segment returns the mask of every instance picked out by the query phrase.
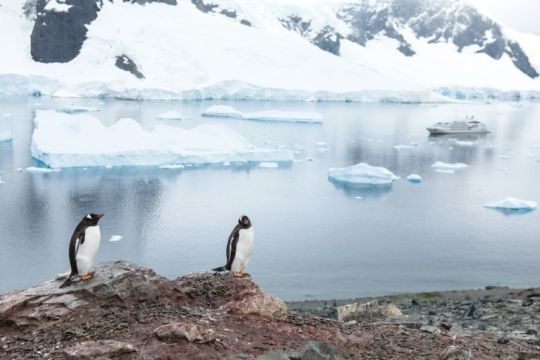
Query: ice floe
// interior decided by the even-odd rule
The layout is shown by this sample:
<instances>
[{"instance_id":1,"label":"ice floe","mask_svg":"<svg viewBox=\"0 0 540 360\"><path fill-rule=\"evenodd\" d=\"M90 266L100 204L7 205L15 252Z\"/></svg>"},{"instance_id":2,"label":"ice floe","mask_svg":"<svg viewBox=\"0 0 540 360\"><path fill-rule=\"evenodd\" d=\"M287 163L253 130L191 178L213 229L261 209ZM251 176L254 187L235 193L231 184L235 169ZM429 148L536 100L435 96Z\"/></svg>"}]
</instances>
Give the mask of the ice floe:
<instances>
[{"instance_id":1,"label":"ice floe","mask_svg":"<svg viewBox=\"0 0 540 360\"><path fill-rule=\"evenodd\" d=\"M66 107L65 107L61 110L66 113L73 114L87 112L96 112L100 110L100 109L96 107L77 105L71 105Z\"/></svg>"},{"instance_id":2,"label":"ice floe","mask_svg":"<svg viewBox=\"0 0 540 360\"><path fill-rule=\"evenodd\" d=\"M279 166L279 164L275 162L261 162L259 165L259 167L264 168L278 168Z\"/></svg>"},{"instance_id":3,"label":"ice floe","mask_svg":"<svg viewBox=\"0 0 540 360\"><path fill-rule=\"evenodd\" d=\"M5 184L5 183L0 176L0 184Z\"/></svg>"},{"instance_id":4,"label":"ice floe","mask_svg":"<svg viewBox=\"0 0 540 360\"><path fill-rule=\"evenodd\" d=\"M321 114L316 112L302 111L291 111L269 110L270 111L265 111L246 113L242 115L242 118L249 120L261 121L278 122L286 122L309 123L322 123L323 118Z\"/></svg>"},{"instance_id":5,"label":"ice floe","mask_svg":"<svg viewBox=\"0 0 540 360\"><path fill-rule=\"evenodd\" d=\"M181 120L186 118L180 112L176 111L168 111L158 115L158 118L164 120Z\"/></svg>"},{"instance_id":6,"label":"ice floe","mask_svg":"<svg viewBox=\"0 0 540 360\"><path fill-rule=\"evenodd\" d=\"M177 169L184 169L185 167L184 165L180 164L167 164L159 166L159 168L164 169L174 170Z\"/></svg>"},{"instance_id":7,"label":"ice floe","mask_svg":"<svg viewBox=\"0 0 540 360\"><path fill-rule=\"evenodd\" d=\"M331 168L328 175L330 180L339 184L353 187L355 186L378 185L389 185L400 178L389 170L383 167L372 166L366 163L360 163L358 164L341 168Z\"/></svg>"},{"instance_id":8,"label":"ice floe","mask_svg":"<svg viewBox=\"0 0 540 360\"><path fill-rule=\"evenodd\" d=\"M7 129L8 130L0 130L0 142L9 141L13 140L12 139L12 134L11 130Z\"/></svg>"},{"instance_id":9,"label":"ice floe","mask_svg":"<svg viewBox=\"0 0 540 360\"><path fill-rule=\"evenodd\" d=\"M24 169L26 172L33 173L53 173L58 172L61 170L57 168L56 168L36 167L28 167Z\"/></svg>"},{"instance_id":10,"label":"ice floe","mask_svg":"<svg viewBox=\"0 0 540 360\"><path fill-rule=\"evenodd\" d=\"M210 117L234 118L257 121L280 122L311 123L322 123L323 117L320 113L307 111L289 111L273 110L245 113L241 112L232 107L223 105L214 105L201 112L201 116Z\"/></svg>"},{"instance_id":11,"label":"ice floe","mask_svg":"<svg viewBox=\"0 0 540 360\"><path fill-rule=\"evenodd\" d=\"M226 161L237 162L292 162L293 156L292 151L284 149L280 150L257 147L240 134L224 125L212 125L204 124L189 130L160 123L151 131L143 129L137 121L127 118L121 119L111 126L106 126L97 118L88 114L67 114L50 110L36 110L35 126L32 138L32 156L53 168L72 167L110 166L156 166L170 164L195 164L199 165L221 163Z\"/></svg>"},{"instance_id":12,"label":"ice floe","mask_svg":"<svg viewBox=\"0 0 540 360\"><path fill-rule=\"evenodd\" d=\"M470 141L458 140L453 143L457 146L466 147L472 147L476 146L476 142Z\"/></svg>"},{"instance_id":13,"label":"ice floe","mask_svg":"<svg viewBox=\"0 0 540 360\"><path fill-rule=\"evenodd\" d=\"M533 201L522 200L517 198L511 197L507 197L501 200L484 204L485 207L490 208L502 210L513 211L531 211L537 208L537 203Z\"/></svg>"},{"instance_id":14,"label":"ice floe","mask_svg":"<svg viewBox=\"0 0 540 360\"><path fill-rule=\"evenodd\" d=\"M110 239L108 240L111 242L115 242L119 241L124 237L120 235L112 235Z\"/></svg>"},{"instance_id":15,"label":"ice floe","mask_svg":"<svg viewBox=\"0 0 540 360\"><path fill-rule=\"evenodd\" d=\"M448 163L440 161L438 161L431 165L431 166L436 172L445 173L454 173L456 169L457 170L463 169L468 167L468 165L467 164L459 163Z\"/></svg>"},{"instance_id":16,"label":"ice floe","mask_svg":"<svg viewBox=\"0 0 540 360\"><path fill-rule=\"evenodd\" d=\"M396 150L404 150L411 149L414 147L410 145L395 145L393 148Z\"/></svg>"},{"instance_id":17,"label":"ice floe","mask_svg":"<svg viewBox=\"0 0 540 360\"><path fill-rule=\"evenodd\" d=\"M418 183L422 182L422 177L420 175L416 174L409 174L411 175L407 176L406 180L412 183Z\"/></svg>"},{"instance_id":18,"label":"ice floe","mask_svg":"<svg viewBox=\"0 0 540 360\"><path fill-rule=\"evenodd\" d=\"M214 117L235 118L240 118L242 117L242 113L232 107L224 105L212 105L201 113L201 116L208 117Z\"/></svg>"}]
</instances>

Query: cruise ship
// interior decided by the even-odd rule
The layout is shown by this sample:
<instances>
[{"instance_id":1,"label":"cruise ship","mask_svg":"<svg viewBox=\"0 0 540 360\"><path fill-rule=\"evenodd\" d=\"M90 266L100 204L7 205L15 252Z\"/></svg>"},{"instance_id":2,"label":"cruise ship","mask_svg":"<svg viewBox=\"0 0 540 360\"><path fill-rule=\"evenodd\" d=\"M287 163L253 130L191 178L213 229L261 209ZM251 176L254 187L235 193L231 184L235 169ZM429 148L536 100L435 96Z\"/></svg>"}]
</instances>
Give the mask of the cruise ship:
<instances>
[{"instance_id":1,"label":"cruise ship","mask_svg":"<svg viewBox=\"0 0 540 360\"><path fill-rule=\"evenodd\" d=\"M478 121L474 120L474 116L467 116L464 120L460 121L446 122L439 122L427 128L431 135L456 134L481 134L490 133L486 125Z\"/></svg>"}]
</instances>

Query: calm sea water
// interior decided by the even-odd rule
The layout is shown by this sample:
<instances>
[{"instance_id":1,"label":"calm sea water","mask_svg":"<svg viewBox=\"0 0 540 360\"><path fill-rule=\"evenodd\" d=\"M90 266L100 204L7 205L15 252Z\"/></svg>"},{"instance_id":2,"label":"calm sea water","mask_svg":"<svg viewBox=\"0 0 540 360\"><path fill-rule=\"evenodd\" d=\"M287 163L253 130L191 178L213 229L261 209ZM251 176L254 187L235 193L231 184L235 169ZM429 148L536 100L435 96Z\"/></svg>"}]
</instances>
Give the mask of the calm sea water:
<instances>
[{"instance_id":1,"label":"calm sea water","mask_svg":"<svg viewBox=\"0 0 540 360\"><path fill-rule=\"evenodd\" d=\"M241 214L250 215L256 230L256 242L249 271L260 286L286 299L339 298L412 291L479 287L491 284L522 286L540 285L540 211L512 216L484 208L482 204L512 195L527 200L540 200L540 104L397 105L386 104L223 102L245 112L274 109L318 111L324 115L325 125L285 124L202 118L198 114L213 102L135 102L34 98L0 100L0 129L12 128L14 141L0 143L0 175L6 184L0 185L0 291L30 286L69 269L67 251L70 235L83 214L102 211L102 242L97 261L125 259L147 266L170 278L224 264L227 236ZM34 109L60 108L72 104L98 107L102 110L93 114L109 125L121 117L133 117L149 130L158 123L157 114L174 109L192 118L168 124L189 128L201 123L225 123L259 145L282 146L294 150L299 161L286 168L205 168L185 170L163 170L155 168L105 168L66 170L52 174L34 174L15 170L36 164L30 153ZM418 172L425 180L416 186L401 179L390 188L349 190L334 186L327 178L328 169L360 162L386 167L401 177ZM487 123L493 133L484 137L464 139L474 146L463 146L446 137L430 139L425 127L437 121L459 119L468 113ZM452 174L436 173L429 166L437 161L468 163L470 167ZM397 150L393 146L412 144L414 148ZM124 236L119 242L107 241L113 235Z\"/></svg>"}]
</instances>

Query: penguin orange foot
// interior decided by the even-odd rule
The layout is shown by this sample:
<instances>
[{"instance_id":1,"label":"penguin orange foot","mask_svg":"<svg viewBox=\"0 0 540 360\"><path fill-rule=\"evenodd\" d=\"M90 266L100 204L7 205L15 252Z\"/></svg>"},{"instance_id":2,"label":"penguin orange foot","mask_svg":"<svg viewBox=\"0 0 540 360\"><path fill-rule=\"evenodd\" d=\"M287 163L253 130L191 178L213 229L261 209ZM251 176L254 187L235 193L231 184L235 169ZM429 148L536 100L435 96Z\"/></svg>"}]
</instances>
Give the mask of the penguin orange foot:
<instances>
[{"instance_id":1,"label":"penguin orange foot","mask_svg":"<svg viewBox=\"0 0 540 360\"><path fill-rule=\"evenodd\" d=\"M234 277L238 277L240 278L244 276L242 272L234 272L233 275Z\"/></svg>"},{"instance_id":2,"label":"penguin orange foot","mask_svg":"<svg viewBox=\"0 0 540 360\"><path fill-rule=\"evenodd\" d=\"M81 276L81 280L89 280L93 277L94 273L93 271L91 272L86 273Z\"/></svg>"}]
</instances>

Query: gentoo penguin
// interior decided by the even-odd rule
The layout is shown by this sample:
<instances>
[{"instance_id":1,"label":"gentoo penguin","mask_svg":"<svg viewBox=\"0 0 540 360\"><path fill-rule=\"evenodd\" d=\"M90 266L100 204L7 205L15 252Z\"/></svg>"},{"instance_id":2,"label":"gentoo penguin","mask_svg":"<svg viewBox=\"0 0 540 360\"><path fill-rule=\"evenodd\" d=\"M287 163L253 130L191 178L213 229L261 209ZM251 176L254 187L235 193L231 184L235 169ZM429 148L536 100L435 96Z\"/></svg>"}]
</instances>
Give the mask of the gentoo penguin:
<instances>
[{"instance_id":1,"label":"gentoo penguin","mask_svg":"<svg viewBox=\"0 0 540 360\"><path fill-rule=\"evenodd\" d=\"M233 275L236 277L242 277L248 274L244 272L250 260L254 239L254 230L250 220L247 216L244 215L238 220L238 224L235 226L228 239L226 252L227 260L227 265L213 269L213 271L225 271L223 270L233 271Z\"/></svg>"},{"instance_id":2,"label":"gentoo penguin","mask_svg":"<svg viewBox=\"0 0 540 360\"><path fill-rule=\"evenodd\" d=\"M101 234L98 222L104 214L87 214L78 224L71 238L69 246L69 257L71 269L71 272L68 278L60 287L64 287L70 284L72 277L79 275L81 280L87 280L91 279L94 273L90 271L101 240Z\"/></svg>"}]
</instances>

